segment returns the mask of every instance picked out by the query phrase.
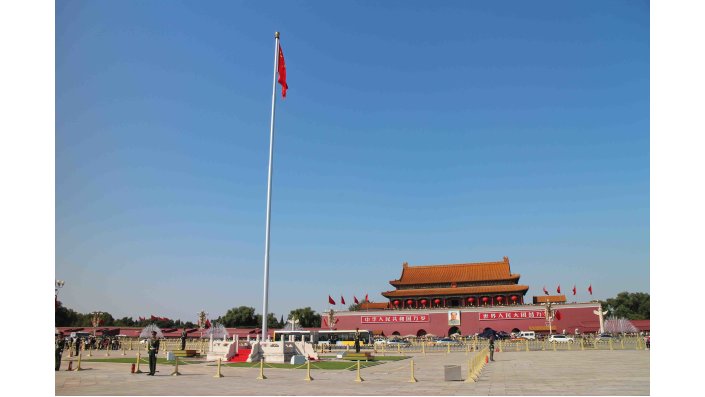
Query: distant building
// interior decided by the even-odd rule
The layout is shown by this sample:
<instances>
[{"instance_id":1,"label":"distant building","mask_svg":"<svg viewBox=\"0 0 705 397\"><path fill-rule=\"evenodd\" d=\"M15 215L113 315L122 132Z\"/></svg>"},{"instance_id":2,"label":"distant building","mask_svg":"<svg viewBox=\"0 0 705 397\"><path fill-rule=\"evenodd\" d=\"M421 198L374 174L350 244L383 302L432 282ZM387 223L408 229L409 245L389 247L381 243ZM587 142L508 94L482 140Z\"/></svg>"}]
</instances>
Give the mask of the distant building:
<instances>
[{"instance_id":1,"label":"distant building","mask_svg":"<svg viewBox=\"0 0 705 397\"><path fill-rule=\"evenodd\" d=\"M377 335L421 336L427 334L442 336L455 334L470 335L483 332L487 327L499 331L514 332L522 330L533 330L539 333L555 333L568 332L593 333L599 331L599 318L592 312L600 307L599 302L577 303L566 304L565 295L549 296L535 296L531 304L524 302L529 286L519 284L520 274L511 272L509 259L504 256L503 261L422 266L411 266L403 262L401 278L389 281L395 290L381 292L388 302L366 302L360 305L360 310L336 312L335 330L366 329ZM546 315L546 302L551 302L553 309L559 313L549 322Z\"/></svg>"}]
</instances>

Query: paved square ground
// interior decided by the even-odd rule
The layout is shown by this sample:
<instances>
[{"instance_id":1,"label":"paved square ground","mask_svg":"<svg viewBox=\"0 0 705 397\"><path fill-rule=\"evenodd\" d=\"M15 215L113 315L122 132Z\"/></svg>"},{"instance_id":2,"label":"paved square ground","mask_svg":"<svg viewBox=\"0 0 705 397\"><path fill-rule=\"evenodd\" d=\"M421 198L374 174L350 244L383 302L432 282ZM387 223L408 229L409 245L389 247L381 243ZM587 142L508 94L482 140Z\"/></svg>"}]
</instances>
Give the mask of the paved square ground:
<instances>
[{"instance_id":1,"label":"paved square ground","mask_svg":"<svg viewBox=\"0 0 705 397\"><path fill-rule=\"evenodd\" d=\"M281 369L265 368L266 380L257 380L259 368L222 367L223 378L214 378L217 369L211 364L179 365L182 376L170 376L174 366L159 364L156 377L130 373L130 364L82 362L83 372L67 372L67 361L62 362L62 371L55 372L55 391L57 395L650 395L650 352L641 350L587 350L583 351L540 351L495 353L495 361L485 366L477 383L444 381L444 365L461 365L464 379L472 353L440 353L411 355L415 362L417 383L410 383L410 360L394 361L363 369L360 373L365 382L355 382L357 372L345 370L312 370L313 381L305 382L306 371L301 369Z\"/></svg>"}]
</instances>

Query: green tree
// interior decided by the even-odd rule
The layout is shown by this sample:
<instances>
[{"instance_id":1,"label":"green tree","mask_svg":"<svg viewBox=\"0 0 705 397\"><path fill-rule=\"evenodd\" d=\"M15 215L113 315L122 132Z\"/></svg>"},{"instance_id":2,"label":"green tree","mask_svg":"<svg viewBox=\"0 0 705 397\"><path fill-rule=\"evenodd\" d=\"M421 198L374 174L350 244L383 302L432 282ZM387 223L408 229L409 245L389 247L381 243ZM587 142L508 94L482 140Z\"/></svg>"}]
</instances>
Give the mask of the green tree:
<instances>
[{"instance_id":1,"label":"green tree","mask_svg":"<svg viewBox=\"0 0 705 397\"><path fill-rule=\"evenodd\" d=\"M629 320L645 320L650 319L650 295L647 293L638 292L634 293L627 292L625 291L618 294L616 297L607 299L605 302L602 302L602 308L609 310L608 317L625 318Z\"/></svg>"},{"instance_id":2,"label":"green tree","mask_svg":"<svg viewBox=\"0 0 705 397\"><path fill-rule=\"evenodd\" d=\"M353 304L349 306L348 310L351 311L359 311L361 307L361 303L357 303L359 304Z\"/></svg>"},{"instance_id":3,"label":"green tree","mask_svg":"<svg viewBox=\"0 0 705 397\"><path fill-rule=\"evenodd\" d=\"M136 322L134 321L132 317L123 317L123 318L115 320L114 325L117 326L121 326L128 327L135 326Z\"/></svg>"},{"instance_id":4,"label":"green tree","mask_svg":"<svg viewBox=\"0 0 705 397\"><path fill-rule=\"evenodd\" d=\"M321 321L321 315L317 313L309 307L300 308L293 310L289 313L288 319L295 317L299 320L299 325L302 327L320 327Z\"/></svg>"},{"instance_id":5,"label":"green tree","mask_svg":"<svg viewBox=\"0 0 705 397\"><path fill-rule=\"evenodd\" d=\"M226 327L251 327L256 326L260 323L255 315L255 310L253 307L239 306L241 307L229 309L224 316L219 317L216 321L222 324Z\"/></svg>"},{"instance_id":6,"label":"green tree","mask_svg":"<svg viewBox=\"0 0 705 397\"><path fill-rule=\"evenodd\" d=\"M269 313L267 320L267 327L271 329L278 328L279 328L279 323L274 314L273 313ZM261 326L262 320L262 315L260 314L256 314L255 317L256 323L255 323L258 327Z\"/></svg>"},{"instance_id":7,"label":"green tree","mask_svg":"<svg viewBox=\"0 0 705 397\"><path fill-rule=\"evenodd\" d=\"M55 311L55 327L68 327L77 326L81 315L73 310L65 307L59 301L57 307Z\"/></svg>"}]
</instances>

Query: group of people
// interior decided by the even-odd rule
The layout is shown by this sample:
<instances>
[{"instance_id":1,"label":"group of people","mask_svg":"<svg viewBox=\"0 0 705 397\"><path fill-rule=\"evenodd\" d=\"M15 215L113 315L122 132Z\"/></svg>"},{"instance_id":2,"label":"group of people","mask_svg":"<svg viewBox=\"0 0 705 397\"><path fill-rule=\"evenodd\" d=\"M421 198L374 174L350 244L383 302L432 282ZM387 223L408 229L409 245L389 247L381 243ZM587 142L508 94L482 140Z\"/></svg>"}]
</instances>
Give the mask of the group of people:
<instances>
[{"instance_id":1,"label":"group of people","mask_svg":"<svg viewBox=\"0 0 705 397\"><path fill-rule=\"evenodd\" d=\"M82 339L78 337L67 340L63 332L59 332L56 336L54 343L54 349L55 363L54 370L58 371L61 366L61 357L66 349L75 348L77 356L81 347ZM147 353L149 357L149 371L148 375L154 376L157 371L157 356L159 353L159 339L156 331L152 331L152 335L147 341ZM117 338L105 337L101 337L97 345L105 349L112 348L116 345L113 342L117 341L117 349L119 349L120 342ZM181 350L186 349L186 328L181 333ZM96 346L96 340L94 336L89 336L84 343L90 346Z\"/></svg>"}]
</instances>

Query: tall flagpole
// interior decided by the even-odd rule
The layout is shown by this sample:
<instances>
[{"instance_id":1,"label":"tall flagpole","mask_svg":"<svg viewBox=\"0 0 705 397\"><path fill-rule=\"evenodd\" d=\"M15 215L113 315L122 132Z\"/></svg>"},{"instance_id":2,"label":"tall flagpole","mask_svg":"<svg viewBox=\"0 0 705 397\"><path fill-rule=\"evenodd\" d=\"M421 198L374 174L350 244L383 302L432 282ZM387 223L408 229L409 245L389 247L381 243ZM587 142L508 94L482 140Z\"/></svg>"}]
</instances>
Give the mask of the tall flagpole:
<instances>
[{"instance_id":1,"label":"tall flagpole","mask_svg":"<svg viewBox=\"0 0 705 397\"><path fill-rule=\"evenodd\" d=\"M268 293L269 271L270 235L271 203L273 160L274 131L275 115L276 91L279 51L279 32L275 32L275 46L274 65L273 82L272 107L270 129L269 167L268 172L267 208L266 219L265 253L264 262L264 281L262 327L262 341L268 340L268 330L267 326L268 314Z\"/></svg>"}]
</instances>

